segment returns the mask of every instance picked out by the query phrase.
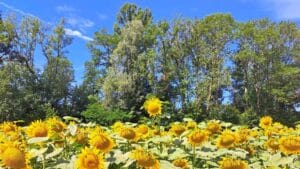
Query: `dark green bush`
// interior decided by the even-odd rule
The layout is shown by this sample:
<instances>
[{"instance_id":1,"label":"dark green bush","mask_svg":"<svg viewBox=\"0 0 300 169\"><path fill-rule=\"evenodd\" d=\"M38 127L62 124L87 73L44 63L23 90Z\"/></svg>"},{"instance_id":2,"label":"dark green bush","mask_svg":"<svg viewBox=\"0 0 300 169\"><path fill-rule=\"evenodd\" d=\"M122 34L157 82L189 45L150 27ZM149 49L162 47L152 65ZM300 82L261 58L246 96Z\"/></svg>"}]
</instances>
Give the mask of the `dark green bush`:
<instances>
[{"instance_id":1,"label":"dark green bush","mask_svg":"<svg viewBox=\"0 0 300 169\"><path fill-rule=\"evenodd\" d=\"M98 102L94 102L94 103L89 104L86 110L82 114L85 119L89 122L95 122L102 125L111 125L116 121L130 121L131 118L133 118L133 116L131 113L125 112L121 110L117 109L106 109L102 104Z\"/></svg>"},{"instance_id":2,"label":"dark green bush","mask_svg":"<svg viewBox=\"0 0 300 169\"><path fill-rule=\"evenodd\" d=\"M220 120L233 123L236 124L240 124L240 117L239 117L241 113L240 112L238 109L233 106L229 105L226 105L222 110L220 114Z\"/></svg>"}]
</instances>

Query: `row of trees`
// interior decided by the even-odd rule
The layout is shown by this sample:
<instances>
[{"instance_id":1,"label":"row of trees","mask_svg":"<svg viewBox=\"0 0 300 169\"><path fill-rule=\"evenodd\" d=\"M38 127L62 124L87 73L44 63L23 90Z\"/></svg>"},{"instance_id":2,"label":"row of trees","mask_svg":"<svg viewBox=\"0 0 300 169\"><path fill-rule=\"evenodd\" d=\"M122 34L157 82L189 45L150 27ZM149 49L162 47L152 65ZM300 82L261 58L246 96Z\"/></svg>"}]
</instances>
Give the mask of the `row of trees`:
<instances>
[{"instance_id":1,"label":"row of trees","mask_svg":"<svg viewBox=\"0 0 300 169\"><path fill-rule=\"evenodd\" d=\"M65 47L71 44L72 39L65 34L63 21L58 24L52 31L37 19L33 18L24 18L19 24L16 17L8 17L4 19L0 19L0 79L0 117L1 121L6 120L11 120L24 119L27 121L45 117L47 112L60 112L60 114L66 114L72 107L69 101L73 100L73 94L74 87L70 84L74 79L74 71L70 62L66 57ZM38 69L34 61L37 54L44 56L47 61L42 70Z\"/></svg>"},{"instance_id":2,"label":"row of trees","mask_svg":"<svg viewBox=\"0 0 300 169\"><path fill-rule=\"evenodd\" d=\"M88 44L92 57L85 65L84 82L78 86L71 85L73 80L74 72L71 64L66 57L65 47L71 44L71 39L65 34L63 21L51 33L36 19L24 19L21 24L14 23L8 19L1 21L0 92L0 110L2 119L18 119L22 117L35 118L39 115L45 116L45 112L56 110L61 115L78 115L87 108L88 103L95 104L95 97L97 104L108 110L120 110L127 112L138 113L147 95L151 93L167 102L165 110L171 114L175 119L185 116L190 116L199 120L210 118L219 118L236 122L254 123L258 116L271 114L274 118L290 124L300 118L296 108L300 101L300 33L295 23L285 21L276 23L266 19L244 22L237 22L230 14L214 14L201 19L176 19L170 22L163 20L154 23L150 10L140 8L133 4L124 4L117 16L117 20L111 33L103 29L95 33L93 41ZM42 71L35 68L33 60L37 49L41 51L47 62Z\"/></svg>"}]
</instances>

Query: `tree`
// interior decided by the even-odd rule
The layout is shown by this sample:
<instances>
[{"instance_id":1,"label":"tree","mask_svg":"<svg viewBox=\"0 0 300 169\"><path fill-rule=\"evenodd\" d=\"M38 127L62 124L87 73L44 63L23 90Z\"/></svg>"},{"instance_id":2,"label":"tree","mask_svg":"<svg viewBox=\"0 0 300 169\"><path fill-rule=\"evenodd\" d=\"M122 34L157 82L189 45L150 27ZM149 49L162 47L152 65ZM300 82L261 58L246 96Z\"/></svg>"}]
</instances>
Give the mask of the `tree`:
<instances>
[{"instance_id":1,"label":"tree","mask_svg":"<svg viewBox=\"0 0 300 169\"><path fill-rule=\"evenodd\" d=\"M71 42L72 39L66 35L64 28L64 21L62 20L56 27L50 35L44 39L43 50L44 54L47 59L47 63L43 72L41 76L41 79L43 87L43 92L42 94L44 102L48 103L52 106L62 114L66 114L69 110L69 106L68 106L70 98L72 94L72 84L71 84L74 80L74 71L71 62L67 59L65 55L67 52L65 49Z\"/></svg>"},{"instance_id":2,"label":"tree","mask_svg":"<svg viewBox=\"0 0 300 169\"><path fill-rule=\"evenodd\" d=\"M295 24L287 22L274 23L266 19L261 19L263 20L251 21L240 24L237 34L238 49L236 55L232 58L236 66L233 73L235 93L234 94L234 104L242 110L252 109L252 112L258 115L273 114L279 121L282 120L282 113L295 116L295 109L294 105L299 102L299 95L297 92L299 85L300 70L295 61L298 56L299 58L299 49L300 45L298 36L299 32ZM290 117L289 121L292 121L296 119Z\"/></svg>"},{"instance_id":3,"label":"tree","mask_svg":"<svg viewBox=\"0 0 300 169\"><path fill-rule=\"evenodd\" d=\"M142 104L145 95L150 92L149 85L153 78L153 72L151 67L155 51L153 50L154 48L156 37L155 30L151 15L148 10L143 10L131 4L126 4L120 11L118 15L118 20L115 26L115 30L112 34L108 34L103 30L95 33L95 40L89 44L90 49L93 56L92 61L86 63L85 84L91 84L94 86L100 86L98 91L105 105L109 107L117 106L125 110L138 110ZM96 81L101 84L93 84ZM98 76L94 73L99 71Z\"/></svg>"}]
</instances>

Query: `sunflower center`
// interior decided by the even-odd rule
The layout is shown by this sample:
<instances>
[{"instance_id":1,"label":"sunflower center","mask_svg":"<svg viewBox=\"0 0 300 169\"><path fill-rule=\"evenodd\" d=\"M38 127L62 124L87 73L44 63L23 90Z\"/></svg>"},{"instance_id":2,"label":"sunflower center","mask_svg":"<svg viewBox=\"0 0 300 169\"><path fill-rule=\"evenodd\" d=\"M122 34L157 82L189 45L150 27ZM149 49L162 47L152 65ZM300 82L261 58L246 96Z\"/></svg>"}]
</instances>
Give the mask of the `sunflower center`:
<instances>
[{"instance_id":1,"label":"sunflower center","mask_svg":"<svg viewBox=\"0 0 300 169\"><path fill-rule=\"evenodd\" d=\"M131 140L135 138L136 136L136 135L135 131L134 131L130 129L123 129L121 133L121 136L129 140Z\"/></svg>"},{"instance_id":2,"label":"sunflower center","mask_svg":"<svg viewBox=\"0 0 300 169\"><path fill-rule=\"evenodd\" d=\"M22 151L17 148L11 147L12 148L7 148L2 155L2 161L5 166L15 169L19 169L24 168L26 164L25 155Z\"/></svg>"},{"instance_id":3,"label":"sunflower center","mask_svg":"<svg viewBox=\"0 0 300 169\"><path fill-rule=\"evenodd\" d=\"M230 144L234 143L235 139L235 137L231 135L225 135L222 139L222 145L227 146L232 145Z\"/></svg>"},{"instance_id":4,"label":"sunflower center","mask_svg":"<svg viewBox=\"0 0 300 169\"><path fill-rule=\"evenodd\" d=\"M160 108L161 107L157 104L154 103L150 104L149 103L148 110L149 112L153 114L157 114L159 112Z\"/></svg>"},{"instance_id":5,"label":"sunflower center","mask_svg":"<svg viewBox=\"0 0 300 169\"><path fill-rule=\"evenodd\" d=\"M205 137L203 134L199 133L196 134L192 136L192 139L195 143L199 143L203 142L203 141Z\"/></svg>"},{"instance_id":6,"label":"sunflower center","mask_svg":"<svg viewBox=\"0 0 300 169\"><path fill-rule=\"evenodd\" d=\"M99 137L95 138L95 147L101 150L108 148L110 144L110 141L107 137L103 136L97 136Z\"/></svg>"},{"instance_id":7,"label":"sunflower center","mask_svg":"<svg viewBox=\"0 0 300 169\"><path fill-rule=\"evenodd\" d=\"M283 142L283 146L287 149L296 151L294 150L300 150L300 142L298 142L295 140L288 140L284 143Z\"/></svg>"},{"instance_id":8,"label":"sunflower center","mask_svg":"<svg viewBox=\"0 0 300 169\"><path fill-rule=\"evenodd\" d=\"M139 165L143 166L144 167L151 167L155 165L156 164L156 160L153 158L149 156L145 156L147 157L142 157L141 159L137 161Z\"/></svg>"},{"instance_id":9,"label":"sunflower center","mask_svg":"<svg viewBox=\"0 0 300 169\"><path fill-rule=\"evenodd\" d=\"M62 132L64 128L62 124L58 123L57 123L53 126L53 130L56 132Z\"/></svg>"},{"instance_id":10,"label":"sunflower center","mask_svg":"<svg viewBox=\"0 0 300 169\"><path fill-rule=\"evenodd\" d=\"M45 128L41 126L37 126L34 130L34 136L37 137L46 137L48 133L48 130Z\"/></svg>"},{"instance_id":11,"label":"sunflower center","mask_svg":"<svg viewBox=\"0 0 300 169\"><path fill-rule=\"evenodd\" d=\"M86 156L84 160L84 166L87 168L92 168L90 169L94 168L97 168L99 164L99 161L97 156L93 154L90 154L86 155Z\"/></svg>"}]
</instances>

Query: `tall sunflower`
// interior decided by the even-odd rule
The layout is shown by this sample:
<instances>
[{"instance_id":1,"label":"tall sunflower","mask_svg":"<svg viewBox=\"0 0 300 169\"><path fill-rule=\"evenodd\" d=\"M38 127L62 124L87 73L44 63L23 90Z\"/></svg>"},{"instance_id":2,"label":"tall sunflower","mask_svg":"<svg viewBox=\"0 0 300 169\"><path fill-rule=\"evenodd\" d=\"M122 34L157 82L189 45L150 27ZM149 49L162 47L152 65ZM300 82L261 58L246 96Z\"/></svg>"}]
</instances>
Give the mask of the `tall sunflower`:
<instances>
[{"instance_id":1,"label":"tall sunflower","mask_svg":"<svg viewBox=\"0 0 300 169\"><path fill-rule=\"evenodd\" d=\"M271 126L273 121L272 117L268 116L265 116L261 118L260 121L259 126L264 129L265 129Z\"/></svg>"},{"instance_id":2,"label":"tall sunflower","mask_svg":"<svg viewBox=\"0 0 300 169\"><path fill-rule=\"evenodd\" d=\"M144 105L143 106L149 115L151 117L155 117L160 115L162 111L162 102L160 101L161 100L155 97L153 97L145 101Z\"/></svg>"}]
</instances>

